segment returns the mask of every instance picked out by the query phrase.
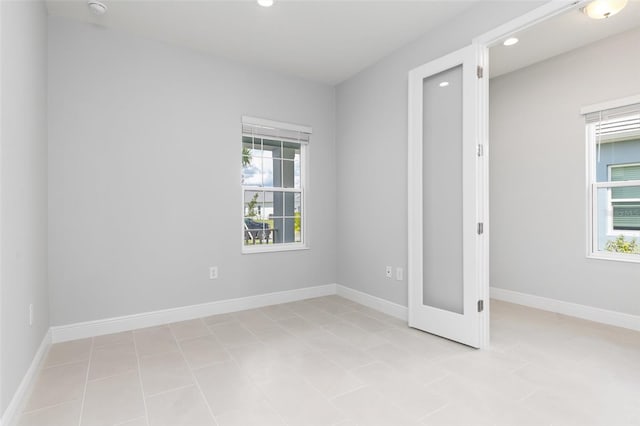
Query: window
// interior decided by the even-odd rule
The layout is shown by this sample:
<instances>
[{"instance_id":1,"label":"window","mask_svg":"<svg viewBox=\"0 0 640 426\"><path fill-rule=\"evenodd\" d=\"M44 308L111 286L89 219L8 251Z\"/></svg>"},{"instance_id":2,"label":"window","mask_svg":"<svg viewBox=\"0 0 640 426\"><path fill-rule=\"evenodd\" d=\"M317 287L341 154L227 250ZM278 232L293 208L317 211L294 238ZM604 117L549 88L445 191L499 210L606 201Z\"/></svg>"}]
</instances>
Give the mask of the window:
<instances>
[{"instance_id":1,"label":"window","mask_svg":"<svg viewBox=\"0 0 640 426\"><path fill-rule=\"evenodd\" d=\"M249 117L242 117L242 195L243 199L242 224L243 253L290 250L306 248L305 188L307 151L311 128L302 126Z\"/></svg>"},{"instance_id":2,"label":"window","mask_svg":"<svg viewBox=\"0 0 640 426\"><path fill-rule=\"evenodd\" d=\"M640 262L640 96L583 108L586 120L588 164L589 220L589 256L608 259Z\"/></svg>"}]
</instances>

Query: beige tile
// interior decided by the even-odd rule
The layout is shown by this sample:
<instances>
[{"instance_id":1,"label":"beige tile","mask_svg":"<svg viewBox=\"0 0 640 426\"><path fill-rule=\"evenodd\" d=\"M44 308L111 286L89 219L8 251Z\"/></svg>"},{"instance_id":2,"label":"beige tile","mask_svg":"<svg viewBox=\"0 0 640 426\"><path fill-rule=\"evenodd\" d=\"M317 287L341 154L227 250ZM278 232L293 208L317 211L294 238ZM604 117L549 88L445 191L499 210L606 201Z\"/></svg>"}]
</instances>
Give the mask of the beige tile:
<instances>
[{"instance_id":1,"label":"beige tile","mask_svg":"<svg viewBox=\"0 0 640 426\"><path fill-rule=\"evenodd\" d=\"M274 352L284 355L299 354L314 350L302 339L294 336L285 330L278 326L267 328L265 328L255 332L257 338L267 347Z\"/></svg>"},{"instance_id":2,"label":"beige tile","mask_svg":"<svg viewBox=\"0 0 640 426\"><path fill-rule=\"evenodd\" d=\"M431 414L422 419L422 424L428 426L464 426L468 425L479 426L497 426L493 415L481 406L471 406L465 403L454 402ZM515 423L511 426L519 426L521 423ZM551 425L542 424L538 426L553 426Z\"/></svg>"},{"instance_id":3,"label":"beige tile","mask_svg":"<svg viewBox=\"0 0 640 426\"><path fill-rule=\"evenodd\" d=\"M150 396L162 392L193 384L193 378L186 362L180 352L170 352L146 357L141 358L140 362L141 374L145 396Z\"/></svg>"},{"instance_id":4,"label":"beige tile","mask_svg":"<svg viewBox=\"0 0 640 426\"><path fill-rule=\"evenodd\" d=\"M329 336L324 336L308 341L330 360L347 369L351 369L371 363L375 360L364 351L352 345L346 341L333 335Z\"/></svg>"},{"instance_id":5,"label":"beige tile","mask_svg":"<svg viewBox=\"0 0 640 426\"><path fill-rule=\"evenodd\" d=\"M295 313L294 313L283 305L274 305L260 308L263 313L272 320L275 321L288 318L295 316Z\"/></svg>"},{"instance_id":6,"label":"beige tile","mask_svg":"<svg viewBox=\"0 0 640 426\"><path fill-rule=\"evenodd\" d=\"M50 348L44 363L44 367L48 367L56 365L87 360L89 359L91 350L92 340L90 339L83 339L53 344Z\"/></svg>"},{"instance_id":7,"label":"beige tile","mask_svg":"<svg viewBox=\"0 0 640 426\"><path fill-rule=\"evenodd\" d=\"M331 314L337 315L345 313L353 310L352 306L338 301L324 298L318 298L314 299L311 299L307 301L310 305L322 310Z\"/></svg>"},{"instance_id":8,"label":"beige tile","mask_svg":"<svg viewBox=\"0 0 640 426\"><path fill-rule=\"evenodd\" d=\"M319 325L323 325L330 324L343 321L337 316L311 306L310 305L308 309L297 313L297 315L309 322L315 324Z\"/></svg>"},{"instance_id":9,"label":"beige tile","mask_svg":"<svg viewBox=\"0 0 640 426\"><path fill-rule=\"evenodd\" d=\"M231 411L216 417L219 426L286 426L283 419L271 408L266 403L252 408L241 410Z\"/></svg>"},{"instance_id":10,"label":"beige tile","mask_svg":"<svg viewBox=\"0 0 640 426\"><path fill-rule=\"evenodd\" d=\"M318 353L307 353L299 356L291 363L295 365L295 371L316 389L326 397L331 398L357 389L364 386L364 382L349 371L330 361L325 357Z\"/></svg>"},{"instance_id":11,"label":"beige tile","mask_svg":"<svg viewBox=\"0 0 640 426\"><path fill-rule=\"evenodd\" d=\"M173 334L178 341L193 338L205 336L210 335L211 333L202 319L194 319L170 324L169 326Z\"/></svg>"},{"instance_id":12,"label":"beige tile","mask_svg":"<svg viewBox=\"0 0 640 426\"><path fill-rule=\"evenodd\" d=\"M54 405L64 402L80 399L84 390L88 361L83 361L78 363L68 364L47 368L41 371L35 383L33 391L25 410L29 411Z\"/></svg>"},{"instance_id":13,"label":"beige tile","mask_svg":"<svg viewBox=\"0 0 640 426\"><path fill-rule=\"evenodd\" d=\"M255 343L258 341L254 334L249 331L245 326L238 322L233 322L227 323L216 324L209 327L216 338L226 347L240 346L251 343Z\"/></svg>"},{"instance_id":14,"label":"beige tile","mask_svg":"<svg viewBox=\"0 0 640 426\"><path fill-rule=\"evenodd\" d=\"M134 344L132 341L103 347L94 350L92 354L89 373L89 380L97 379L138 369L138 363Z\"/></svg>"},{"instance_id":15,"label":"beige tile","mask_svg":"<svg viewBox=\"0 0 640 426\"><path fill-rule=\"evenodd\" d=\"M359 311L351 311L339 315L343 320L348 322L366 331L375 332L383 330L389 327L388 325L369 316Z\"/></svg>"},{"instance_id":16,"label":"beige tile","mask_svg":"<svg viewBox=\"0 0 640 426\"><path fill-rule=\"evenodd\" d=\"M51 407L25 413L19 418L18 426L73 426L77 425L79 421L81 400L76 400Z\"/></svg>"},{"instance_id":17,"label":"beige tile","mask_svg":"<svg viewBox=\"0 0 640 426\"><path fill-rule=\"evenodd\" d=\"M447 403L448 399L434 392L430 391L427 387L416 381L412 375L403 373L384 363L376 362L371 364L352 370L354 375L387 400L403 410L406 415L413 420L417 420L435 411L444 407Z\"/></svg>"},{"instance_id":18,"label":"beige tile","mask_svg":"<svg viewBox=\"0 0 640 426\"><path fill-rule=\"evenodd\" d=\"M143 416L145 412L139 376L137 372L128 373L88 382L85 396L84 405L80 426L109 426Z\"/></svg>"},{"instance_id":19,"label":"beige tile","mask_svg":"<svg viewBox=\"0 0 640 426\"><path fill-rule=\"evenodd\" d=\"M305 336L314 335L323 332L321 325L311 322L299 316L277 321L277 324L293 335L296 336Z\"/></svg>"},{"instance_id":20,"label":"beige tile","mask_svg":"<svg viewBox=\"0 0 640 426\"><path fill-rule=\"evenodd\" d=\"M178 389L147 398L147 407L149 414L149 420L150 426L215 426L216 423L210 413L200 391L194 386Z\"/></svg>"},{"instance_id":21,"label":"beige tile","mask_svg":"<svg viewBox=\"0 0 640 426\"><path fill-rule=\"evenodd\" d=\"M262 343L256 343L247 345L229 348L232 357L235 361L244 375L255 382L264 382L285 375L289 375L294 373L294 363L295 357L284 355L278 351L273 350L268 346Z\"/></svg>"},{"instance_id":22,"label":"beige tile","mask_svg":"<svg viewBox=\"0 0 640 426\"><path fill-rule=\"evenodd\" d=\"M140 417L120 423L118 423L114 426L148 426L147 420L146 417Z\"/></svg>"},{"instance_id":23,"label":"beige tile","mask_svg":"<svg viewBox=\"0 0 640 426\"><path fill-rule=\"evenodd\" d=\"M357 347L364 350L387 343L389 342L376 333L368 332L354 325L344 321L340 321L324 325L324 328L339 337L347 341Z\"/></svg>"},{"instance_id":24,"label":"beige tile","mask_svg":"<svg viewBox=\"0 0 640 426\"><path fill-rule=\"evenodd\" d=\"M110 334L94 337L94 349L99 348L116 345L127 343L133 343L133 331L124 331L122 332Z\"/></svg>"},{"instance_id":25,"label":"beige tile","mask_svg":"<svg viewBox=\"0 0 640 426\"><path fill-rule=\"evenodd\" d=\"M251 409L262 404L265 399L259 390L244 376L235 363L230 361L211 365L194 371L197 380L215 416L234 411Z\"/></svg>"},{"instance_id":26,"label":"beige tile","mask_svg":"<svg viewBox=\"0 0 640 426\"><path fill-rule=\"evenodd\" d=\"M187 340L184 340L179 343L182 349L185 358L189 365L193 369L199 368L213 363L231 360L229 354L222 345L222 344L218 342L214 336L206 336Z\"/></svg>"},{"instance_id":27,"label":"beige tile","mask_svg":"<svg viewBox=\"0 0 640 426\"><path fill-rule=\"evenodd\" d=\"M393 404L369 387L365 387L344 395L338 397L332 400L333 404L344 412L346 417L357 422L362 425L373 426L386 426L390 425L399 426L413 426L419 424L404 413L402 409Z\"/></svg>"},{"instance_id":28,"label":"beige tile","mask_svg":"<svg viewBox=\"0 0 640 426\"><path fill-rule=\"evenodd\" d=\"M134 331L134 337L136 344L138 355L141 356L153 355L166 352L179 351L176 340L170 330L167 326L158 326Z\"/></svg>"},{"instance_id":29,"label":"beige tile","mask_svg":"<svg viewBox=\"0 0 640 426\"><path fill-rule=\"evenodd\" d=\"M154 395L146 389L156 421L197 425L203 411L186 358L219 425L296 425L317 424L337 426L439 425L546 426L639 426L640 422L640 333L503 303L492 304L492 350L479 351L409 328L390 317L341 298L331 296L203 319L212 335L185 339L178 345L170 327L158 327L94 338L90 377L106 376L132 367L133 372L89 381L83 423L115 426L149 426L141 405L142 397L131 341L135 341L144 367L145 380ZM82 400L91 345L89 339L54 346L47 361L56 365L40 372L20 425L78 426L78 405ZM202 333L203 322L171 325L179 338ZM77 358L85 361L66 363Z\"/></svg>"},{"instance_id":30,"label":"beige tile","mask_svg":"<svg viewBox=\"0 0 640 426\"><path fill-rule=\"evenodd\" d=\"M234 317L232 313L229 313L225 314L221 314L213 315L203 318L204 323L209 326L219 324L232 322L236 322L237 321L235 317Z\"/></svg>"},{"instance_id":31,"label":"beige tile","mask_svg":"<svg viewBox=\"0 0 640 426\"><path fill-rule=\"evenodd\" d=\"M329 425L334 424L345 419L344 414L337 409L322 395L304 380L299 377L290 376L290 377L283 378L260 384L260 388L270 403L285 420L288 424L299 425Z\"/></svg>"},{"instance_id":32,"label":"beige tile","mask_svg":"<svg viewBox=\"0 0 640 426\"><path fill-rule=\"evenodd\" d=\"M251 309L253 310L242 311L234 313L234 317L243 325L250 330L259 330L266 327L270 327L274 325L274 321L269 317L260 309Z\"/></svg>"}]
</instances>

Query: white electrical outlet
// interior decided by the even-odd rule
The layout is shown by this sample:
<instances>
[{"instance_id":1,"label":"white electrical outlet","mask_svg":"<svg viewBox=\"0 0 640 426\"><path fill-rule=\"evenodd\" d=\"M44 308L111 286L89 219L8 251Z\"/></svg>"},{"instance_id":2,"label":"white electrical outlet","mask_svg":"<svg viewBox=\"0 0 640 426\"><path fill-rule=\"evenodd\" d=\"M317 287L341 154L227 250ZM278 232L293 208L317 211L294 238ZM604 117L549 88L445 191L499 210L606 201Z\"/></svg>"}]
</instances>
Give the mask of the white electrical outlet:
<instances>
[{"instance_id":1,"label":"white electrical outlet","mask_svg":"<svg viewBox=\"0 0 640 426\"><path fill-rule=\"evenodd\" d=\"M401 281L403 280L403 268L401 267L397 267L396 270L396 280Z\"/></svg>"},{"instance_id":2,"label":"white electrical outlet","mask_svg":"<svg viewBox=\"0 0 640 426\"><path fill-rule=\"evenodd\" d=\"M209 268L209 279L217 279L218 277L218 268L217 266L213 266Z\"/></svg>"},{"instance_id":3,"label":"white electrical outlet","mask_svg":"<svg viewBox=\"0 0 640 426\"><path fill-rule=\"evenodd\" d=\"M31 326L33 325L34 317L34 313L33 304L30 304L29 307L29 325Z\"/></svg>"},{"instance_id":4,"label":"white electrical outlet","mask_svg":"<svg viewBox=\"0 0 640 426\"><path fill-rule=\"evenodd\" d=\"M385 272L386 278L392 278L392 266L386 266L386 268Z\"/></svg>"}]
</instances>

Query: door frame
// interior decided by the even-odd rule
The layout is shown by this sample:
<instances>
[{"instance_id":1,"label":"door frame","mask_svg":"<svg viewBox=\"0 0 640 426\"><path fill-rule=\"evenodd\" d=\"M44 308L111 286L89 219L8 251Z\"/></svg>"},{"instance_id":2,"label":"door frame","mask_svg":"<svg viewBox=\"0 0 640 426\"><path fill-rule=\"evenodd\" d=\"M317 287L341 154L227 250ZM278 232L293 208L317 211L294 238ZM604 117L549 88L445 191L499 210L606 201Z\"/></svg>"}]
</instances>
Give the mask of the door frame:
<instances>
[{"instance_id":1,"label":"door frame","mask_svg":"<svg viewBox=\"0 0 640 426\"><path fill-rule=\"evenodd\" d=\"M472 39L478 63L482 69L483 75L478 84L476 127L476 136L478 145L482 146L482 155L479 159L477 169L477 183L478 221L483 223L483 237L477 239L475 251L477 266L477 291L479 299L484 301L484 311L480 313L479 324L479 349L488 349L490 345L490 256L489 168L490 150L489 125L489 48L518 32L573 9L583 7L590 1L586 0L579 0L571 2L550 1L528 12ZM415 253L412 242L412 232L422 229L421 218L417 217L415 210L416 200L412 194L415 190L413 182L421 178L422 167L416 168L415 159L410 156L413 150L409 149L408 166L408 268L407 272L409 296L411 298L412 286L417 285L415 276L416 262L423 262ZM409 135L411 135L412 119L408 118ZM409 99L409 109L413 100Z\"/></svg>"}]
</instances>

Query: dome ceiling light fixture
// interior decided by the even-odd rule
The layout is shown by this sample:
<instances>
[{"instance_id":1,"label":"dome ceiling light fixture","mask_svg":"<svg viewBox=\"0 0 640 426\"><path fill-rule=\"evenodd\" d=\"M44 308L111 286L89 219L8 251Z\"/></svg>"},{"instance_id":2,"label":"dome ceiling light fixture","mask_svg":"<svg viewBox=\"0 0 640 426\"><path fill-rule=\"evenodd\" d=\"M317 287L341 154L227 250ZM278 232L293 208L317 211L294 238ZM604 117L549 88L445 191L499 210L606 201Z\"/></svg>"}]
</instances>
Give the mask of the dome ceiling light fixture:
<instances>
[{"instance_id":1,"label":"dome ceiling light fixture","mask_svg":"<svg viewBox=\"0 0 640 426\"><path fill-rule=\"evenodd\" d=\"M519 39L515 37L509 37L511 38L507 38L503 43L504 46L512 46L518 43L519 41Z\"/></svg>"},{"instance_id":2,"label":"dome ceiling light fixture","mask_svg":"<svg viewBox=\"0 0 640 426\"><path fill-rule=\"evenodd\" d=\"M587 16L593 19L603 19L608 18L616 14L622 10L627 4L629 0L594 0L585 6L582 10Z\"/></svg>"},{"instance_id":3,"label":"dome ceiling light fixture","mask_svg":"<svg viewBox=\"0 0 640 426\"><path fill-rule=\"evenodd\" d=\"M257 0L257 2L260 6L265 7L270 7L274 4L274 0Z\"/></svg>"},{"instance_id":4,"label":"dome ceiling light fixture","mask_svg":"<svg viewBox=\"0 0 640 426\"><path fill-rule=\"evenodd\" d=\"M105 14L107 10L107 6L103 3L99 1L95 0L90 0L88 3L88 7L94 15L100 16Z\"/></svg>"}]
</instances>

